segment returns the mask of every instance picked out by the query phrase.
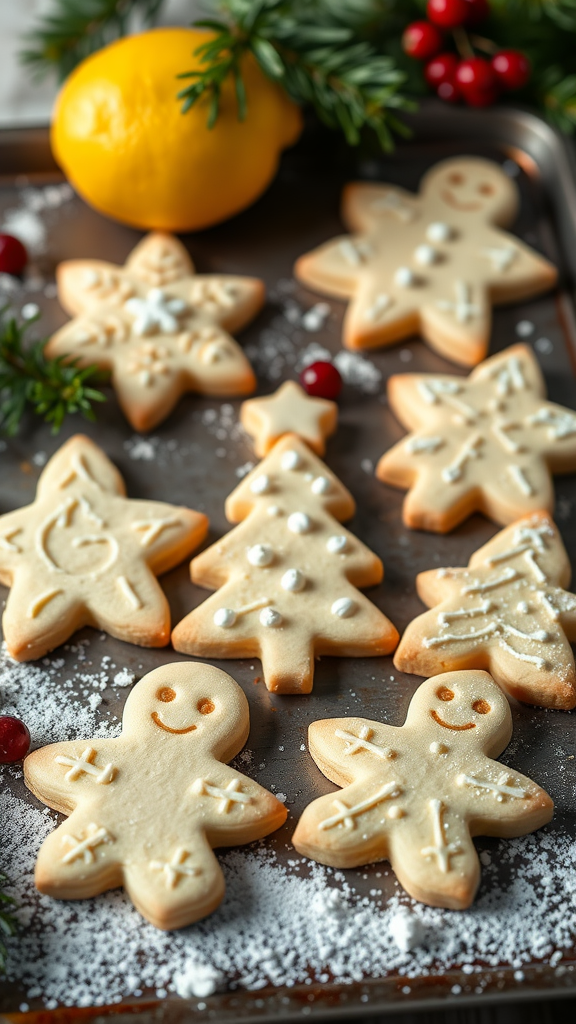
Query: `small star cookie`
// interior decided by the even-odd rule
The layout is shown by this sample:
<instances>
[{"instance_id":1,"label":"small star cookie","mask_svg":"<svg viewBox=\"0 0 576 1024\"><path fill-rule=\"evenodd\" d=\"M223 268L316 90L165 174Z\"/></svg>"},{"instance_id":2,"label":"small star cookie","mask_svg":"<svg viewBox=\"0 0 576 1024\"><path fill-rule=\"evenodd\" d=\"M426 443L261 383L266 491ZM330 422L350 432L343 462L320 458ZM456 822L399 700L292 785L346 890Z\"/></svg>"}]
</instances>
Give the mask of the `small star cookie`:
<instances>
[{"instance_id":1,"label":"small star cookie","mask_svg":"<svg viewBox=\"0 0 576 1024\"><path fill-rule=\"evenodd\" d=\"M517 238L500 230L514 221L519 202L517 187L494 162L478 158L460 157L442 161L426 173L417 196L387 185L360 183L348 185L343 198L343 220L353 233L328 242L297 260L294 273L303 283L323 293L351 300L344 322L344 346L355 350L390 344L418 332L440 355L465 366L477 365L487 354L491 328L491 305L519 301L552 288L557 281L557 268Z\"/></svg>"},{"instance_id":2,"label":"small star cookie","mask_svg":"<svg viewBox=\"0 0 576 1024\"><path fill-rule=\"evenodd\" d=\"M165 596L155 577L176 566L200 544L208 530L208 518L201 513L162 502L126 499L123 479L104 453L88 438L78 434L66 442L47 463L38 481L37 494L34 503L0 517L0 582L11 588L2 621L8 653L19 662L39 658L69 638L77 629L89 624L125 641L151 647L167 645L170 635L170 610Z\"/></svg>"},{"instance_id":3,"label":"small star cookie","mask_svg":"<svg viewBox=\"0 0 576 1024\"><path fill-rule=\"evenodd\" d=\"M337 868L351 868L387 858L408 895L429 905L461 910L472 904L480 879L480 865L472 839L475 834L510 838L526 834L551 821L554 806L550 796L530 779L494 760L504 749L512 737L512 717L506 697L485 671L440 674L424 682L413 696L404 726L396 727L358 718L329 719L312 723L309 729L309 752L325 776L344 790L317 798L305 809L291 841L300 854Z\"/></svg>"},{"instance_id":4,"label":"small star cookie","mask_svg":"<svg viewBox=\"0 0 576 1024\"><path fill-rule=\"evenodd\" d=\"M553 511L554 499L551 473L567 473L576 470L576 412L546 400L545 383L535 357L526 345L515 345L485 361L466 378L445 375L405 374L392 376L387 383L390 408L411 433L382 456L375 473L383 482L408 490L402 515L406 527L447 533L477 510L504 526L527 514L543 510Z\"/></svg>"},{"instance_id":5,"label":"small star cookie","mask_svg":"<svg viewBox=\"0 0 576 1024\"><path fill-rule=\"evenodd\" d=\"M564 590L570 579L570 564L557 528L546 513L538 513L522 519L498 534L472 556L468 568L446 568L419 573L416 583L419 596L431 610L417 617L407 628L394 658L394 664L399 670L426 676L435 672L468 668L487 668L502 688L519 700L546 707L570 709L576 706L576 676L574 658L569 640L576 640L576 596Z\"/></svg>"},{"instance_id":6,"label":"small star cookie","mask_svg":"<svg viewBox=\"0 0 576 1024\"><path fill-rule=\"evenodd\" d=\"M60 304L75 318L53 336L45 349L49 356L72 355L82 367L94 364L112 373L112 382L124 413L136 431L150 430L166 418L184 392L194 391L203 394L226 397L251 393L256 383L250 364L231 334L246 325L259 312L264 300L264 285L259 279L229 275L196 275L188 253L175 237L155 232L145 237L134 249L124 267L98 260L70 260L59 265L57 274Z\"/></svg>"},{"instance_id":7,"label":"small star cookie","mask_svg":"<svg viewBox=\"0 0 576 1024\"><path fill-rule=\"evenodd\" d=\"M137 910L156 927L167 930L181 928L213 912L224 897L225 882L212 848L248 843L261 838L283 825L287 810L270 792L226 764L243 748L249 734L249 709L245 694L231 677L212 666L187 663L167 664L146 675L130 692L124 709L122 735L117 738L59 742L33 752L24 761L25 783L39 800L69 817L44 841L37 859L35 881L40 892L61 899L83 899L123 885Z\"/></svg>"},{"instance_id":8,"label":"small star cookie","mask_svg":"<svg viewBox=\"0 0 576 1024\"><path fill-rule=\"evenodd\" d=\"M273 395L248 400L242 403L240 414L240 421L245 430L254 440L255 452L259 458L264 457L281 437L289 433L296 433L319 455L323 455L325 450L325 439L335 432L337 426L338 408L336 402L309 396L295 381L285 381Z\"/></svg>"}]
</instances>

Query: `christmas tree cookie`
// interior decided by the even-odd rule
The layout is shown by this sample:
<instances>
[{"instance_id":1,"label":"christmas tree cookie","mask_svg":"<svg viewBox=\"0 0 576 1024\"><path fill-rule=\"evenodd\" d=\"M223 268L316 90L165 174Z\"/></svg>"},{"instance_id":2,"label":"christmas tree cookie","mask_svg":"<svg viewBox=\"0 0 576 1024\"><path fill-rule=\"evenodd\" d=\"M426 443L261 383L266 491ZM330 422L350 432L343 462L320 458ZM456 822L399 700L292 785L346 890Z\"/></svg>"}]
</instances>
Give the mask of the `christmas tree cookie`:
<instances>
[{"instance_id":1,"label":"christmas tree cookie","mask_svg":"<svg viewBox=\"0 0 576 1024\"><path fill-rule=\"evenodd\" d=\"M331 240L297 261L294 274L305 284L323 293L351 299L344 323L344 345L354 350L386 345L420 332L432 348L450 360L470 367L486 357L491 331L491 305L522 300L552 288L557 281L557 268L516 237L501 230L513 222L519 203L518 189L497 164L481 158L457 157L438 163L424 176L417 196L396 187L364 183L351 184L344 192L342 217L352 234Z\"/></svg>"},{"instance_id":2,"label":"christmas tree cookie","mask_svg":"<svg viewBox=\"0 0 576 1024\"><path fill-rule=\"evenodd\" d=\"M317 798L305 809L291 841L300 853L318 862L336 867L355 867L387 858L403 887L413 898L432 906L463 909L472 904L480 879L480 863L471 837L481 835L509 838L527 834L550 821L554 805L548 794L527 777L495 761L512 737L512 717L506 697L485 671L440 674L423 683L412 698L405 723L401 728L359 718L326 719L309 726L309 752L325 776L344 790Z\"/></svg>"},{"instance_id":3,"label":"christmas tree cookie","mask_svg":"<svg viewBox=\"0 0 576 1024\"><path fill-rule=\"evenodd\" d=\"M263 837L280 827L286 819L286 809L271 793L226 764L243 748L249 733L249 709L244 693L231 677L216 668L198 664L182 663L165 665L146 675L132 690L124 708L122 736L56 743L31 753L24 762L25 783L39 800L69 817L42 843L34 876L40 892L61 899L83 899L123 885L138 911L159 929L182 928L212 912L222 900L226 884L212 848L247 843Z\"/></svg>"},{"instance_id":4,"label":"christmas tree cookie","mask_svg":"<svg viewBox=\"0 0 576 1024\"><path fill-rule=\"evenodd\" d=\"M356 507L349 492L298 436L289 434L280 439L267 456L226 499L226 514L229 522L241 524L191 562L192 582L218 591L183 619L173 631L172 642L177 651L203 657L230 658L260 657L267 689L283 693L308 693L312 688L315 656L326 655L353 657L385 655L393 651L399 637L393 625L357 588L375 585L383 578L382 561L339 524L353 515Z\"/></svg>"},{"instance_id":5,"label":"christmas tree cookie","mask_svg":"<svg viewBox=\"0 0 576 1024\"><path fill-rule=\"evenodd\" d=\"M183 393L191 391L217 396L246 395L255 388L255 378L249 362L231 335L252 320L264 302L264 285L259 279L227 275L197 275L187 252L175 237L155 232L145 237L134 249L124 267L98 260L71 260L59 265L57 274L60 304L75 318L54 335L45 349L49 356L73 355L82 367L94 364L112 373L112 382L126 417L136 430L150 430L167 417Z\"/></svg>"}]
</instances>

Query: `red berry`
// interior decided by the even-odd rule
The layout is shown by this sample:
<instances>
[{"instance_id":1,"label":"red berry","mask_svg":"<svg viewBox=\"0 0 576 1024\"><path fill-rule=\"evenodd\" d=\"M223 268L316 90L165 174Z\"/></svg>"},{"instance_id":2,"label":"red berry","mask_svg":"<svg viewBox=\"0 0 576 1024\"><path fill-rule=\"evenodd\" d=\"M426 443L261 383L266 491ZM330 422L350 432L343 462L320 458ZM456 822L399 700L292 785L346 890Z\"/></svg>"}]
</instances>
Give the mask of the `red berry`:
<instances>
[{"instance_id":1,"label":"red berry","mask_svg":"<svg viewBox=\"0 0 576 1024\"><path fill-rule=\"evenodd\" d=\"M417 21L407 26L402 37L402 45L405 53L413 58L421 60L427 60L437 54L443 43L442 34L436 26L426 21Z\"/></svg>"},{"instance_id":2,"label":"red berry","mask_svg":"<svg viewBox=\"0 0 576 1024\"><path fill-rule=\"evenodd\" d=\"M308 394L315 397L334 400L339 396L342 388L342 379L340 373L332 363L325 361L317 361L305 368L300 375L300 382Z\"/></svg>"},{"instance_id":3,"label":"red berry","mask_svg":"<svg viewBox=\"0 0 576 1024\"><path fill-rule=\"evenodd\" d=\"M7 715L0 715L0 764L6 764L15 762L26 756L30 746L30 733L25 724L15 716Z\"/></svg>"},{"instance_id":4,"label":"red berry","mask_svg":"<svg viewBox=\"0 0 576 1024\"><path fill-rule=\"evenodd\" d=\"M467 6L468 8L466 20L466 26L475 27L487 18L490 13L490 9L488 0L466 0Z\"/></svg>"},{"instance_id":5,"label":"red berry","mask_svg":"<svg viewBox=\"0 0 576 1024\"><path fill-rule=\"evenodd\" d=\"M457 103L461 97L460 92L454 80L448 80L443 82L438 86L437 95L446 102Z\"/></svg>"},{"instance_id":6,"label":"red berry","mask_svg":"<svg viewBox=\"0 0 576 1024\"><path fill-rule=\"evenodd\" d=\"M28 261L28 256L25 246L16 238L8 234L0 234L0 273L4 273L12 275L17 275L21 274Z\"/></svg>"},{"instance_id":7,"label":"red berry","mask_svg":"<svg viewBox=\"0 0 576 1024\"><path fill-rule=\"evenodd\" d=\"M470 89L465 93L463 94L465 100L468 105L476 107L484 107L492 105L498 98L499 93L497 88L492 89L478 90Z\"/></svg>"},{"instance_id":8,"label":"red berry","mask_svg":"<svg viewBox=\"0 0 576 1024\"><path fill-rule=\"evenodd\" d=\"M474 57L461 61L458 65L456 72L456 82L467 100L469 93L490 93L497 88L497 78L489 62L483 58Z\"/></svg>"},{"instance_id":9,"label":"red berry","mask_svg":"<svg viewBox=\"0 0 576 1024\"><path fill-rule=\"evenodd\" d=\"M424 72L427 83L432 87L437 89L439 85L445 82L452 82L455 76L456 70L458 66L458 59L455 54L447 52L448 53L442 53L432 59L427 65Z\"/></svg>"},{"instance_id":10,"label":"red berry","mask_svg":"<svg viewBox=\"0 0 576 1024\"><path fill-rule=\"evenodd\" d=\"M522 88L528 83L531 73L531 66L527 57L521 52L514 50L500 51L492 58L491 65L500 85L504 88L513 90Z\"/></svg>"},{"instance_id":11,"label":"red berry","mask_svg":"<svg viewBox=\"0 0 576 1024\"><path fill-rule=\"evenodd\" d=\"M468 12L468 5L467 0L428 0L426 11L429 20L440 27L450 29L462 25L466 20Z\"/></svg>"}]
</instances>

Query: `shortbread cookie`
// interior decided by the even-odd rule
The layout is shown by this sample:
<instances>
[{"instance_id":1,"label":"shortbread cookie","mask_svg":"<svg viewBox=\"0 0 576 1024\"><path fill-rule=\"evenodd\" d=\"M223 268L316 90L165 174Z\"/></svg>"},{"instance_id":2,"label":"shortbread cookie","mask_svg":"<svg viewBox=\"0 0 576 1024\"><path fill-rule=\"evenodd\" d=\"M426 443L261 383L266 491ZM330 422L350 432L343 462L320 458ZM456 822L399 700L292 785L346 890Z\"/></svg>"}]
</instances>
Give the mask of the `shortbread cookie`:
<instances>
[{"instance_id":1,"label":"shortbread cookie","mask_svg":"<svg viewBox=\"0 0 576 1024\"><path fill-rule=\"evenodd\" d=\"M164 665L145 676L132 690L125 705L121 737L55 743L29 754L24 763L25 783L39 800L70 817L46 838L39 852L35 878L40 892L61 899L83 899L123 885L138 911L156 927L169 930L186 926L212 912L224 898L224 878L211 848L247 843L260 838L281 827L288 811L271 793L226 764L243 748L249 733L249 709L245 694L230 676L212 666L187 663Z\"/></svg>"},{"instance_id":2,"label":"shortbread cookie","mask_svg":"<svg viewBox=\"0 0 576 1024\"><path fill-rule=\"evenodd\" d=\"M416 583L419 596L432 610L417 617L408 627L395 654L394 665L402 671L425 676L441 671L474 668L487 668L499 685L517 699L544 707L570 709L576 706L576 677L574 659L569 640L576 640L576 596L563 589L569 584L571 572L569 560L557 529L547 513L538 513L519 521L501 532L472 556L468 568L442 568L419 573Z\"/></svg>"},{"instance_id":3,"label":"shortbread cookie","mask_svg":"<svg viewBox=\"0 0 576 1024\"><path fill-rule=\"evenodd\" d=\"M335 402L309 396L295 381L285 381L273 395L248 400L241 404L240 421L245 430L254 440L255 452L259 458L264 457L281 437L288 433L296 432L318 455L323 455L325 450L325 439L336 431L339 408Z\"/></svg>"},{"instance_id":4,"label":"shortbread cookie","mask_svg":"<svg viewBox=\"0 0 576 1024\"><path fill-rule=\"evenodd\" d=\"M156 577L177 565L199 545L207 533L208 518L199 512L161 502L126 499L123 479L104 453L88 438L78 434L66 442L48 462L40 477L34 503L0 517L0 582L11 588L2 620L5 641L10 655L21 662L41 657L70 637L74 631L86 625L97 627L125 641L151 647L167 645L170 637L170 608Z\"/></svg>"},{"instance_id":5,"label":"shortbread cookie","mask_svg":"<svg viewBox=\"0 0 576 1024\"><path fill-rule=\"evenodd\" d=\"M247 358L229 333L241 329L256 315L264 301L264 285L259 279L229 275L197 275L186 249L172 236L153 232L135 247L124 267L98 260L72 260L62 263L56 270L60 303L75 318L52 337L46 349L48 356L72 355L83 366L94 364L112 373L112 382L124 413L136 430L149 430L166 418L183 393L191 391L217 396L246 395L255 388L255 378Z\"/></svg>"},{"instance_id":6,"label":"shortbread cookie","mask_svg":"<svg viewBox=\"0 0 576 1024\"><path fill-rule=\"evenodd\" d=\"M566 473L576 470L576 413L546 400L545 383L535 358L528 346L516 345L488 359L465 379L448 375L406 374L392 376L388 383L389 404L398 418L411 433L382 456L375 471L380 480L409 491L403 506L405 526L442 533L448 532L477 510L504 526L527 514L544 509L553 512L554 498L551 473Z\"/></svg>"},{"instance_id":7,"label":"shortbread cookie","mask_svg":"<svg viewBox=\"0 0 576 1024\"><path fill-rule=\"evenodd\" d=\"M425 174L418 196L387 185L360 183L349 185L344 193L342 217L352 234L332 240L296 261L295 274L303 283L323 293L351 299L344 323L344 345L354 350L390 344L419 332L432 348L448 359L466 366L475 365L486 356L490 337L492 304L518 301L554 287L557 279L557 268L517 238L500 230L514 221L519 203L518 188L495 163L475 157L460 157L442 161Z\"/></svg>"},{"instance_id":8,"label":"shortbread cookie","mask_svg":"<svg viewBox=\"0 0 576 1024\"><path fill-rule=\"evenodd\" d=\"M191 562L192 581L197 585L220 589L179 623L171 635L175 649L191 655L222 658L260 657L267 689L283 693L309 693L313 686L314 656L327 655L354 657L389 654L398 643L398 633L388 619L355 588L375 585L383 578L382 561L339 523L355 514L355 502L342 484L294 433L281 439L265 459L235 489L226 502L227 519L238 526Z\"/></svg>"},{"instance_id":9,"label":"shortbread cookie","mask_svg":"<svg viewBox=\"0 0 576 1024\"><path fill-rule=\"evenodd\" d=\"M387 858L403 887L413 898L429 905L461 910L472 904L480 879L480 864L471 836L485 835L509 838L530 833L552 819L553 803L547 793L526 777L492 759L502 752L512 736L512 719L507 699L486 672L473 671L442 674L425 681L412 697L405 724L399 728L355 717L315 721L309 728L309 751L325 776L344 790L318 798L305 809L292 840L299 853L332 867L355 867Z\"/></svg>"}]
</instances>

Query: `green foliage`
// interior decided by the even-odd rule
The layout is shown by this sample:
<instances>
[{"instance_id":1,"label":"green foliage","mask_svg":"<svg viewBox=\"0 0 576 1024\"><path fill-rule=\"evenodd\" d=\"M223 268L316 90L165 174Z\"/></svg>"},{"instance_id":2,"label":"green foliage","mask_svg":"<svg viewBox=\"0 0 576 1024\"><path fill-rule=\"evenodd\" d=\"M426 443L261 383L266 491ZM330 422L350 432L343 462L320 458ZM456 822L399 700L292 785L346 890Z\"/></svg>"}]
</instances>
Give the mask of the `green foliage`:
<instances>
[{"instance_id":1,"label":"green foliage","mask_svg":"<svg viewBox=\"0 0 576 1024\"><path fill-rule=\"evenodd\" d=\"M0 428L10 435L14 435L26 410L30 409L52 426L52 432L57 433L67 415L79 412L87 419L95 420L92 403L105 401L104 395L89 384L102 380L103 376L95 366L79 369L76 361L62 356L48 360L44 354L45 341L41 340L25 345L25 335L28 327L34 320L21 324L5 308L0 311Z\"/></svg>"},{"instance_id":2,"label":"green foliage","mask_svg":"<svg viewBox=\"0 0 576 1024\"><path fill-rule=\"evenodd\" d=\"M15 908L15 901L4 892L4 886L7 884L8 880L4 874L0 873L0 973L4 973L6 963L7 949L5 940L16 933L17 929L17 922L11 911Z\"/></svg>"}]
</instances>

